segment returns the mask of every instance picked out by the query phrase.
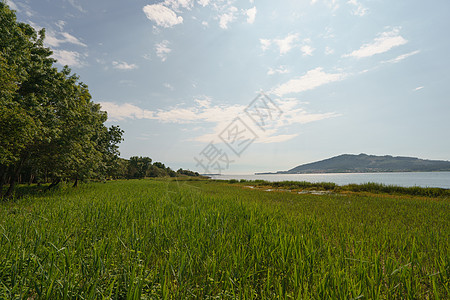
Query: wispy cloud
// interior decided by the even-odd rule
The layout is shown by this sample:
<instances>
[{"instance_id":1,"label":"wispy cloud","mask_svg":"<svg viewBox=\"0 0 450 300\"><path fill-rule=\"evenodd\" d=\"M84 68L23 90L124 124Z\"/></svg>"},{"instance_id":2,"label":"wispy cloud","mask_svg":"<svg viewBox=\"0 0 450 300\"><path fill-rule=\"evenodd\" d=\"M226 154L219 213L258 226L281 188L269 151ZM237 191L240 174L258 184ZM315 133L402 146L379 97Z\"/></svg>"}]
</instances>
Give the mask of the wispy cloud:
<instances>
[{"instance_id":1,"label":"wispy cloud","mask_svg":"<svg viewBox=\"0 0 450 300\"><path fill-rule=\"evenodd\" d=\"M24 1L18 2L14 2L10 0L6 0L6 4L12 9L18 12L19 12L23 13L29 17L32 17L35 13L28 4L24 3ZM28 21L28 23L34 27L32 23L33 22Z\"/></svg>"},{"instance_id":2,"label":"wispy cloud","mask_svg":"<svg viewBox=\"0 0 450 300\"><path fill-rule=\"evenodd\" d=\"M421 86L417 87L413 90L416 91L420 90L424 88L424 86Z\"/></svg>"},{"instance_id":3,"label":"wispy cloud","mask_svg":"<svg viewBox=\"0 0 450 300\"><path fill-rule=\"evenodd\" d=\"M289 71L286 66L280 66L280 67L273 69L274 68L269 68L268 73L267 71L267 75L281 74L285 74L290 72Z\"/></svg>"},{"instance_id":4,"label":"wispy cloud","mask_svg":"<svg viewBox=\"0 0 450 300\"><path fill-rule=\"evenodd\" d=\"M62 44L69 43L67 44L72 44L84 47L87 47L87 45L79 40L79 39L70 34L66 32L62 32L56 33L50 30L46 33L45 43L51 47L58 47Z\"/></svg>"},{"instance_id":5,"label":"wispy cloud","mask_svg":"<svg viewBox=\"0 0 450 300\"><path fill-rule=\"evenodd\" d=\"M18 11L18 8L16 4L11 0L6 0L6 4L13 10L14 10Z\"/></svg>"},{"instance_id":6,"label":"wispy cloud","mask_svg":"<svg viewBox=\"0 0 450 300\"><path fill-rule=\"evenodd\" d=\"M228 12L220 15L219 18L219 26L223 29L228 29L228 24L232 22L236 19L236 15L235 15L238 10L236 7L232 6L228 9Z\"/></svg>"},{"instance_id":7,"label":"wispy cloud","mask_svg":"<svg viewBox=\"0 0 450 300\"><path fill-rule=\"evenodd\" d=\"M247 16L247 23L252 24L254 23L256 16L257 11L256 7L252 7L254 8L251 8L245 11L245 12Z\"/></svg>"},{"instance_id":8,"label":"wispy cloud","mask_svg":"<svg viewBox=\"0 0 450 300\"><path fill-rule=\"evenodd\" d=\"M338 0L324 0L320 1L323 2L327 7L333 11L337 10L339 7L339 5ZM311 0L310 3L312 5L313 5L319 1L317 0Z\"/></svg>"},{"instance_id":9,"label":"wispy cloud","mask_svg":"<svg viewBox=\"0 0 450 300\"><path fill-rule=\"evenodd\" d=\"M60 20L54 24L61 30L58 32L53 31L55 30L50 29L46 29L45 39L44 43L49 47L55 48L60 46L63 44L70 44L79 46L83 47L87 47L87 45L81 41L76 37L67 32L62 31L67 22ZM39 26L39 25L29 21L29 24L37 31L41 30L43 27Z\"/></svg>"},{"instance_id":10,"label":"wispy cloud","mask_svg":"<svg viewBox=\"0 0 450 300\"><path fill-rule=\"evenodd\" d=\"M181 16L177 16L175 12L169 8L163 5L159 4L153 4L151 5L147 5L143 7L143 11L148 19L154 22L159 26L167 28L174 26L183 22L183 18Z\"/></svg>"},{"instance_id":11,"label":"wispy cloud","mask_svg":"<svg viewBox=\"0 0 450 300\"><path fill-rule=\"evenodd\" d=\"M325 51L325 55L330 55L334 53L334 49L330 48L332 47L326 46Z\"/></svg>"},{"instance_id":12,"label":"wispy cloud","mask_svg":"<svg viewBox=\"0 0 450 300\"><path fill-rule=\"evenodd\" d=\"M120 61L114 61L112 62L113 68L121 70L131 70L136 69L139 67L135 64L130 64L126 62Z\"/></svg>"},{"instance_id":13,"label":"wispy cloud","mask_svg":"<svg viewBox=\"0 0 450 300\"><path fill-rule=\"evenodd\" d=\"M55 25L61 30L59 31L63 31L64 27L66 24L66 22L62 20L57 20L59 21L55 22Z\"/></svg>"},{"instance_id":14,"label":"wispy cloud","mask_svg":"<svg viewBox=\"0 0 450 300\"><path fill-rule=\"evenodd\" d=\"M352 10L352 14L357 16L361 16L361 17L367 14L368 10L368 9L364 7L361 3L356 0L349 0L347 3L354 6L354 9Z\"/></svg>"},{"instance_id":15,"label":"wispy cloud","mask_svg":"<svg viewBox=\"0 0 450 300\"><path fill-rule=\"evenodd\" d=\"M168 89L173 91L174 89L174 87L169 83L165 83L163 84L165 88L166 87Z\"/></svg>"},{"instance_id":16,"label":"wispy cloud","mask_svg":"<svg viewBox=\"0 0 450 300\"><path fill-rule=\"evenodd\" d=\"M328 73L324 72L322 68L318 67L309 71L304 75L300 77L292 79L285 83L273 89L270 93L280 96L287 95L285 94L299 93L305 91L314 89L322 85L333 82L343 80L347 75L344 73Z\"/></svg>"},{"instance_id":17,"label":"wispy cloud","mask_svg":"<svg viewBox=\"0 0 450 300\"><path fill-rule=\"evenodd\" d=\"M278 133L281 128L294 124L303 124L322 120L338 116L336 113L310 113L300 106L303 103L294 98L289 98L285 100L278 100L277 103L284 113L276 120L264 131L260 129L252 122L250 118L243 113L247 105L213 105L210 98L206 97L195 99L195 106L183 107L178 106L165 110L159 110L155 111L143 109L135 105L129 103L121 104L117 104L110 102L101 102L102 109L108 112L108 119L118 121L128 119L146 119L157 120L164 123L187 124L193 124L210 123L203 128L213 128L207 133L192 138L189 140L207 143L212 142L218 142L218 135L238 116L257 133L258 137L257 143L275 143L287 141L297 136L297 134L280 134Z\"/></svg>"},{"instance_id":18,"label":"wispy cloud","mask_svg":"<svg viewBox=\"0 0 450 300\"><path fill-rule=\"evenodd\" d=\"M260 42L262 50L264 51L268 50L272 42L270 39L260 39Z\"/></svg>"},{"instance_id":19,"label":"wispy cloud","mask_svg":"<svg viewBox=\"0 0 450 300\"><path fill-rule=\"evenodd\" d=\"M274 40L275 44L277 44L279 48L280 54L284 54L288 52L293 48L295 43L298 39L298 34L289 34L286 38L282 39L278 39Z\"/></svg>"},{"instance_id":20,"label":"wispy cloud","mask_svg":"<svg viewBox=\"0 0 450 300\"><path fill-rule=\"evenodd\" d=\"M204 7L208 5L210 1L208 0L198 0L198 2L197 0L198 4L202 5Z\"/></svg>"},{"instance_id":21,"label":"wispy cloud","mask_svg":"<svg viewBox=\"0 0 450 300\"><path fill-rule=\"evenodd\" d=\"M181 8L183 8L189 10L193 7L194 3L194 0L166 0L162 3L165 5L177 11Z\"/></svg>"},{"instance_id":22,"label":"wispy cloud","mask_svg":"<svg viewBox=\"0 0 450 300\"><path fill-rule=\"evenodd\" d=\"M151 111L140 108L139 107L129 103L120 104L120 105L110 102L100 102L102 109L108 113L108 117L110 120L117 121L128 119L142 119L144 118L153 119L153 112Z\"/></svg>"},{"instance_id":23,"label":"wispy cloud","mask_svg":"<svg viewBox=\"0 0 450 300\"><path fill-rule=\"evenodd\" d=\"M59 64L63 66L67 65L71 67L81 67L85 65L83 61L83 55L75 51L59 50L53 50L53 52L52 57L56 59L58 64Z\"/></svg>"},{"instance_id":24,"label":"wispy cloud","mask_svg":"<svg viewBox=\"0 0 450 300\"><path fill-rule=\"evenodd\" d=\"M416 50L405 54L400 55L393 59L382 62L384 63L397 63L409 57L417 54L420 53L420 50Z\"/></svg>"},{"instance_id":25,"label":"wispy cloud","mask_svg":"<svg viewBox=\"0 0 450 300\"><path fill-rule=\"evenodd\" d=\"M343 55L343 57L350 57L361 58L368 57L386 52L395 47L406 44L408 41L402 37L399 33L399 28L395 28L390 31L383 32L379 34L377 38L375 38L373 42L362 45L360 49L356 50L349 54Z\"/></svg>"},{"instance_id":26,"label":"wispy cloud","mask_svg":"<svg viewBox=\"0 0 450 300\"><path fill-rule=\"evenodd\" d=\"M155 47L156 51L156 55L160 58L162 62L166 61L168 54L173 50L169 48L169 44L170 44L168 40L164 40L161 42L156 44Z\"/></svg>"},{"instance_id":27,"label":"wispy cloud","mask_svg":"<svg viewBox=\"0 0 450 300\"><path fill-rule=\"evenodd\" d=\"M313 48L309 45L302 45L304 46L300 46L302 47L300 48L304 56L312 56L312 54L315 49Z\"/></svg>"},{"instance_id":28,"label":"wispy cloud","mask_svg":"<svg viewBox=\"0 0 450 300\"><path fill-rule=\"evenodd\" d=\"M69 3L75 8L81 12L85 12L85 11L80 4L79 4L74 0L68 0Z\"/></svg>"},{"instance_id":29,"label":"wispy cloud","mask_svg":"<svg viewBox=\"0 0 450 300\"><path fill-rule=\"evenodd\" d=\"M260 43L263 51L265 51L269 49L271 45L275 45L278 46L280 54L281 55L288 53L290 50L296 46L296 42L298 42L299 36L296 32L295 34L290 34L285 37L286 38L280 39L260 39Z\"/></svg>"}]
</instances>

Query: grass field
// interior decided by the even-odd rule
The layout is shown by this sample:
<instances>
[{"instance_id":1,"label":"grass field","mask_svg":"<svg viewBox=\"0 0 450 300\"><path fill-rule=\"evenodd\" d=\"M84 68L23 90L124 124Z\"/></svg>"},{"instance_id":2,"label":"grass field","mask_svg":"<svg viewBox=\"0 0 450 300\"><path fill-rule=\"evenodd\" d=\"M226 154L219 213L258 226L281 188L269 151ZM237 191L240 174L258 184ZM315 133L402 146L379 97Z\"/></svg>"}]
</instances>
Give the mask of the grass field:
<instances>
[{"instance_id":1,"label":"grass field","mask_svg":"<svg viewBox=\"0 0 450 300\"><path fill-rule=\"evenodd\" d=\"M200 299L448 299L450 295L450 199L446 197L428 198L424 197L363 193L314 195L252 189L236 184L206 181L133 180L89 184L31 196L0 204L0 299Z\"/></svg>"}]
</instances>

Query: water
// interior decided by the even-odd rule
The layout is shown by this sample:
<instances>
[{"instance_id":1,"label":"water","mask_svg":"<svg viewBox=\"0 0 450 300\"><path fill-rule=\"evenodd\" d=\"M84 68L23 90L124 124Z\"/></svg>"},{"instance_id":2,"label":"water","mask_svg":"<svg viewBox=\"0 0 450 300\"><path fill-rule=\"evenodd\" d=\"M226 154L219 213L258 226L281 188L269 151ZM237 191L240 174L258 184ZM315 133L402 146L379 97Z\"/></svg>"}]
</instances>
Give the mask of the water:
<instances>
[{"instance_id":1,"label":"water","mask_svg":"<svg viewBox=\"0 0 450 300\"><path fill-rule=\"evenodd\" d=\"M415 186L426 187L436 187L450 189L450 172L393 172L391 173L338 173L316 174L278 174L256 175L218 175L210 176L214 179L228 180L231 179L238 179L255 180L260 179L268 181L296 181L319 182L333 182L339 185L354 184L361 184L369 182L407 187Z\"/></svg>"}]
</instances>

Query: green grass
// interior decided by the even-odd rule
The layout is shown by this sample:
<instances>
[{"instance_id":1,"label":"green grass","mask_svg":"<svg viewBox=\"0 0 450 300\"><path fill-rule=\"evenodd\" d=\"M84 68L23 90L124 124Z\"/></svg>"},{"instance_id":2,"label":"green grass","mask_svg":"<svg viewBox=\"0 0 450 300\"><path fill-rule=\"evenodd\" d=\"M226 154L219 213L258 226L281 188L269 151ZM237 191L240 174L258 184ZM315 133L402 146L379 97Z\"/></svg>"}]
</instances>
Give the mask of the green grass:
<instances>
[{"instance_id":1,"label":"green grass","mask_svg":"<svg viewBox=\"0 0 450 300\"><path fill-rule=\"evenodd\" d=\"M235 179L230 180L224 181L232 184L240 183L245 185L264 186L269 186L277 188L308 190L309 189L339 192L359 192L380 193L400 195L422 196L427 197L450 197L450 189L427 187L420 187L416 186L410 187L404 187L393 185L386 185L378 183L352 184L344 185L340 186L331 182L320 182L314 183L303 181L283 181L273 182L262 180L245 180L243 179L239 181ZM215 180L219 182L224 180Z\"/></svg>"},{"instance_id":2,"label":"green grass","mask_svg":"<svg viewBox=\"0 0 450 300\"><path fill-rule=\"evenodd\" d=\"M39 193L10 202L0 203L0 299L75 299L346 299L448 299L450 295L449 275L450 271L450 200L446 198L421 198L409 196L375 195L302 195L286 192L267 192L211 181L132 180L82 185L78 189L66 188L48 193Z\"/></svg>"}]
</instances>

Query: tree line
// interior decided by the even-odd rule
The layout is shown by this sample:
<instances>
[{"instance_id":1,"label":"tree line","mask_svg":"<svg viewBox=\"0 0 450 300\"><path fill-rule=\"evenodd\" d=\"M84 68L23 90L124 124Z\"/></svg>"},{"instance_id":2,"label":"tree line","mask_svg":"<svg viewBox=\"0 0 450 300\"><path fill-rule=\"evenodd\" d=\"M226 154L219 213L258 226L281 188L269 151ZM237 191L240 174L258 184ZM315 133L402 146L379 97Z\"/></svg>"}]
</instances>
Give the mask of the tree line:
<instances>
[{"instance_id":1,"label":"tree line","mask_svg":"<svg viewBox=\"0 0 450 300\"><path fill-rule=\"evenodd\" d=\"M163 176L173 176L191 171L180 170L175 172L161 163L151 164L151 159L146 157L133 157L129 160L119 158L118 144L122 141L123 130L116 126L106 127L107 113L102 111L100 105L93 102L87 86L66 66L59 71L54 65L56 61L52 56L52 51L44 46L45 28L38 31L28 24L17 21L15 13L4 2L0 2L0 198L11 196L16 183L51 183L50 188L62 181L72 181L75 187L80 180L114 178L135 178Z\"/></svg>"},{"instance_id":2,"label":"tree line","mask_svg":"<svg viewBox=\"0 0 450 300\"><path fill-rule=\"evenodd\" d=\"M197 176L201 176L198 172L194 172L189 170L185 170L181 168L176 171L172 170L170 167L166 167L162 162L156 162L152 163L152 159L148 157L132 156L129 160L121 158L120 157L117 161L116 167L110 176L115 179L131 179L151 177L170 177Z\"/></svg>"}]
</instances>

